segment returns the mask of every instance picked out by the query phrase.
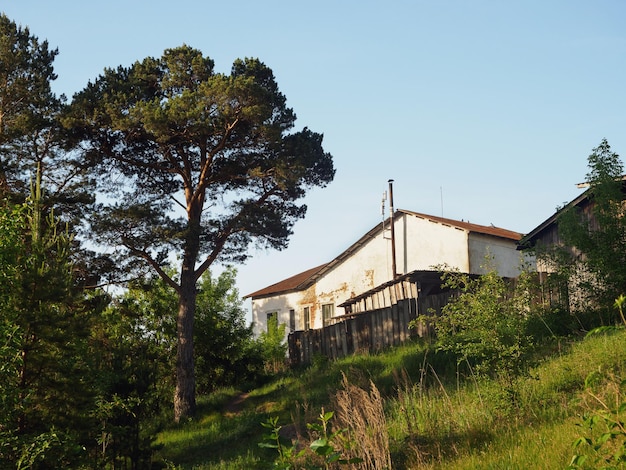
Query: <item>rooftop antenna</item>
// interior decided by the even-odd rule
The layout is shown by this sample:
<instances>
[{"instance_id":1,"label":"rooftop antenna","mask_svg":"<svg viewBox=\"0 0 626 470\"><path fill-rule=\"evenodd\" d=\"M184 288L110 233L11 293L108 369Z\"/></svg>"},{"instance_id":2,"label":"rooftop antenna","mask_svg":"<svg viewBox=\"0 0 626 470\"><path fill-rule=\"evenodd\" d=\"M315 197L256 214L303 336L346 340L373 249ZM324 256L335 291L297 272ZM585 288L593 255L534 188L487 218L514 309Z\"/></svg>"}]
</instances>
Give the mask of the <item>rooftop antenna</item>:
<instances>
[{"instance_id":1,"label":"rooftop antenna","mask_svg":"<svg viewBox=\"0 0 626 470\"><path fill-rule=\"evenodd\" d=\"M382 231L382 235L384 239L385 237L385 203L387 199L387 193L385 190L382 195L381 203Z\"/></svg>"},{"instance_id":2,"label":"rooftop antenna","mask_svg":"<svg viewBox=\"0 0 626 470\"><path fill-rule=\"evenodd\" d=\"M444 215L443 200L443 190L441 185L440 188L440 196L441 212L441 216L443 219Z\"/></svg>"}]
</instances>

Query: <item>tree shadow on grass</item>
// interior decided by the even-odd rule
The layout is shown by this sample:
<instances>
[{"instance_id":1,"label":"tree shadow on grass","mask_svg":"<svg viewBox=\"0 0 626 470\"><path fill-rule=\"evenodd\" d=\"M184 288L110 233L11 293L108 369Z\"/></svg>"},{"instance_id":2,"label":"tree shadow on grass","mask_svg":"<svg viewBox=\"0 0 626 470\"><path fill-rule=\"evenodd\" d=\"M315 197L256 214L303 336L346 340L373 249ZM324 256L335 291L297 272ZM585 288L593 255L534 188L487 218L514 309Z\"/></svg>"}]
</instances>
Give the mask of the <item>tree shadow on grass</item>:
<instances>
[{"instance_id":1,"label":"tree shadow on grass","mask_svg":"<svg viewBox=\"0 0 626 470\"><path fill-rule=\"evenodd\" d=\"M215 463L232 460L248 453L258 454L258 444L262 439L263 429L261 425L262 418L256 413L243 412L227 416L214 414L200 419L196 422L192 422L181 425L181 429L169 437L166 444L158 455L163 459L186 468L196 465Z\"/></svg>"}]
</instances>

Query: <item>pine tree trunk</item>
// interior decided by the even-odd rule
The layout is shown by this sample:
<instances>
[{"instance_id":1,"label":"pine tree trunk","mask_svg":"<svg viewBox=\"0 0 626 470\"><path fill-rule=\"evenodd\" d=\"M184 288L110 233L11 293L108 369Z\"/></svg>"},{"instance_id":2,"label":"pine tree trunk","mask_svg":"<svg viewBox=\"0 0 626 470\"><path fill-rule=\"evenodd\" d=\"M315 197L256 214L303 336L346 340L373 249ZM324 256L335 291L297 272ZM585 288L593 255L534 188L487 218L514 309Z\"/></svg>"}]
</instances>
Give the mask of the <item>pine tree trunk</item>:
<instances>
[{"instance_id":1,"label":"pine tree trunk","mask_svg":"<svg viewBox=\"0 0 626 470\"><path fill-rule=\"evenodd\" d=\"M174 418L177 423L182 418L194 416L196 407L195 396L195 381L193 335L193 329L196 301L196 288L194 279L184 279L189 277L184 274L181 278L181 291L177 321L177 345L176 368L176 384L174 400Z\"/></svg>"}]
</instances>

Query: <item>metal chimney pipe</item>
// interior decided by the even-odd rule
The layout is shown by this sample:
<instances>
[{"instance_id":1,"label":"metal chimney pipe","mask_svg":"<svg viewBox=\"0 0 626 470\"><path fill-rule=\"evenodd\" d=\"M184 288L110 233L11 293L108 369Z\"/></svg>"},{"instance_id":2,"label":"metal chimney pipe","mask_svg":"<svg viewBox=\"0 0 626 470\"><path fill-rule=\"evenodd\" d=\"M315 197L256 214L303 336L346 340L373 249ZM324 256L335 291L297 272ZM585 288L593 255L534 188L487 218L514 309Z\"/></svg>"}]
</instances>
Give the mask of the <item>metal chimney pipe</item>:
<instances>
[{"instance_id":1,"label":"metal chimney pipe","mask_svg":"<svg viewBox=\"0 0 626 470\"><path fill-rule=\"evenodd\" d=\"M396 257L395 234L394 214L393 195L393 185L394 179L388 180L389 186L390 215L391 242L392 258L392 279L396 279L398 275L396 267Z\"/></svg>"}]
</instances>

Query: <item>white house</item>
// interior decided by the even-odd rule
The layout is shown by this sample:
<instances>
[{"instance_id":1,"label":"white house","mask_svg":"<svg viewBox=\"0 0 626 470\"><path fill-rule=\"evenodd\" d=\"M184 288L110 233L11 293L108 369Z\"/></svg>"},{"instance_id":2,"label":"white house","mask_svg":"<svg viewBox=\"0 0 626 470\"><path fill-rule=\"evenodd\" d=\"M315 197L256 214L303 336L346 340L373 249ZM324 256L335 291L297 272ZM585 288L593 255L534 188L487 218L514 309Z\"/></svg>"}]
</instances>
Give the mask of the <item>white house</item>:
<instances>
[{"instance_id":1,"label":"white house","mask_svg":"<svg viewBox=\"0 0 626 470\"><path fill-rule=\"evenodd\" d=\"M255 331L257 335L266 329L268 317L276 316L280 323L287 324L287 332L319 328L345 313L340 305L346 301L402 275L418 270L428 271L436 267L444 266L471 274L484 274L486 257L493 258L493 266L502 277L514 277L518 276L522 267L521 255L516 246L522 235L516 232L492 226L486 226L398 209L393 216L393 235L395 251L391 249L392 231L389 219L373 228L346 250L331 261L259 290L246 296L252 299L252 312Z\"/></svg>"}]
</instances>

